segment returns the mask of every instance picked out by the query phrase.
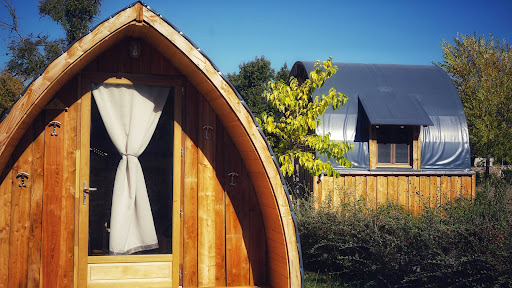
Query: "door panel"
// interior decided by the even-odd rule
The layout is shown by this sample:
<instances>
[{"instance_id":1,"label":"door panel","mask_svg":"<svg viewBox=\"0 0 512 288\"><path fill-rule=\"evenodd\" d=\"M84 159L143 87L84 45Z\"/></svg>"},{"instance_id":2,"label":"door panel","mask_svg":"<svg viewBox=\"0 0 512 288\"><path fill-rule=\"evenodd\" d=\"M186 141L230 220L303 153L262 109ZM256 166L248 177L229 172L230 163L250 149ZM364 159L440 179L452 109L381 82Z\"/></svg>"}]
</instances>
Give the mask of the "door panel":
<instances>
[{"instance_id":1,"label":"door panel","mask_svg":"<svg viewBox=\"0 0 512 288\"><path fill-rule=\"evenodd\" d=\"M89 88L94 79L83 79L82 84L81 114L80 182L85 188L89 185L98 189L84 196L80 195L78 251L79 255L78 286L84 287L143 287L147 285L153 287L178 286L179 282L179 270L179 265L173 265L173 259L178 259L181 228L179 213L181 193L181 157L177 156L175 151L181 151L181 130L175 114L180 114L181 87L174 82L163 81L162 86L173 86L156 129L149 144L139 158L143 171L160 248L134 253L138 255L111 256L108 251L110 211L113 185L117 166L121 157L112 143L106 131ZM115 83L116 78L111 78L104 82ZM128 81L123 78L123 85Z\"/></svg>"}]
</instances>

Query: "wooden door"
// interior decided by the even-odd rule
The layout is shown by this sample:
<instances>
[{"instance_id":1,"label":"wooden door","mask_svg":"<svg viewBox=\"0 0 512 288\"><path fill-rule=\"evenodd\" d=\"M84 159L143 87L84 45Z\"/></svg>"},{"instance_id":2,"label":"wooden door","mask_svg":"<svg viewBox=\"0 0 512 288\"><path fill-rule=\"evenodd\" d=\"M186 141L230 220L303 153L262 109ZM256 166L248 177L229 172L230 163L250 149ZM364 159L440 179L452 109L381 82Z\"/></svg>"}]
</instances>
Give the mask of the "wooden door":
<instances>
[{"instance_id":1,"label":"wooden door","mask_svg":"<svg viewBox=\"0 0 512 288\"><path fill-rule=\"evenodd\" d=\"M182 148L181 111L182 86L180 81L166 77L159 78L125 74L112 77L106 75L98 76L84 75L82 80L80 148L79 190L77 197L79 227L78 238L78 287L167 287L180 285L181 234L182 162L181 152ZM169 86L171 89L157 127L147 148L138 158L144 171L144 175L158 238L159 248L139 252L129 255L110 255L108 251L109 221L112 190L116 167L120 157L110 140L102 122L98 109L90 90L92 83L109 83L125 85L152 85ZM88 189L96 185L98 190Z\"/></svg>"}]
</instances>

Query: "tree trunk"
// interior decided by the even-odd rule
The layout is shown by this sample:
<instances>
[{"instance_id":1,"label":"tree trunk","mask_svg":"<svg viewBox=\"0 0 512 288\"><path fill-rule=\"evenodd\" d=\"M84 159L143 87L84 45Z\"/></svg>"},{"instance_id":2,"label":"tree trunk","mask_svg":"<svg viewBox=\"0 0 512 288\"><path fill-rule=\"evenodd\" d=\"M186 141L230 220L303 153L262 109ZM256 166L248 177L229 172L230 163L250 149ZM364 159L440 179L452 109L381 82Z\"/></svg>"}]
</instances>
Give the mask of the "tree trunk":
<instances>
[{"instance_id":1,"label":"tree trunk","mask_svg":"<svg viewBox=\"0 0 512 288\"><path fill-rule=\"evenodd\" d=\"M485 171L484 176L487 181L489 179L490 171L490 156L489 156L487 157L486 158L485 167Z\"/></svg>"}]
</instances>

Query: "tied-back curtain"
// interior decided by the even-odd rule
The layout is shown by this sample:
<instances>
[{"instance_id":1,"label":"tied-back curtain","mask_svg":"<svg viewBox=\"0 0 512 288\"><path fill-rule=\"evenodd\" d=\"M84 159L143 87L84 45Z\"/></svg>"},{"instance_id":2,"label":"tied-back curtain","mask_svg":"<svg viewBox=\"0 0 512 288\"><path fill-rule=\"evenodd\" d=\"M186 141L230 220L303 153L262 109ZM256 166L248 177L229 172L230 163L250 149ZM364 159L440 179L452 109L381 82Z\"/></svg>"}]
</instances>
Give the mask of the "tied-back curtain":
<instances>
[{"instance_id":1,"label":"tied-back curtain","mask_svg":"<svg viewBox=\"0 0 512 288\"><path fill-rule=\"evenodd\" d=\"M148 145L155 130L170 89L169 87L104 84L93 84L93 94L103 121L109 136L122 157L117 168L114 184L112 203L110 227L110 240L109 245L111 254L129 254L139 251L153 249L158 247L158 243L142 168L138 159Z\"/></svg>"}]
</instances>

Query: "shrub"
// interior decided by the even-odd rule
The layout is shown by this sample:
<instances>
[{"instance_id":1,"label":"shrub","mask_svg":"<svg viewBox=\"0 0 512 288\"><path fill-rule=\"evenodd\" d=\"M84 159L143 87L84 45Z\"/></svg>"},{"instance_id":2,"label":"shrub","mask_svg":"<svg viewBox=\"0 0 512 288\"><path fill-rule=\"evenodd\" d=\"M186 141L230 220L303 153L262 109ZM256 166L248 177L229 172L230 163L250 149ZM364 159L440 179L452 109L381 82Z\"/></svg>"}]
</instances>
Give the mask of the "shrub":
<instances>
[{"instance_id":1,"label":"shrub","mask_svg":"<svg viewBox=\"0 0 512 288\"><path fill-rule=\"evenodd\" d=\"M493 286L500 287L512 285L512 213L508 204L510 188L497 178L491 177L486 189L480 191L473 202L462 198L435 209L425 208L425 212L415 217L399 205L387 203L375 209L366 208L362 202L341 205L332 209L329 204L316 210L311 199L299 199L301 205L296 205L305 269L330 275L347 284L355 286L402 287L430 286L435 287Z\"/></svg>"},{"instance_id":2,"label":"shrub","mask_svg":"<svg viewBox=\"0 0 512 288\"><path fill-rule=\"evenodd\" d=\"M501 171L503 179L507 184L512 184L512 169L502 169Z\"/></svg>"}]
</instances>

